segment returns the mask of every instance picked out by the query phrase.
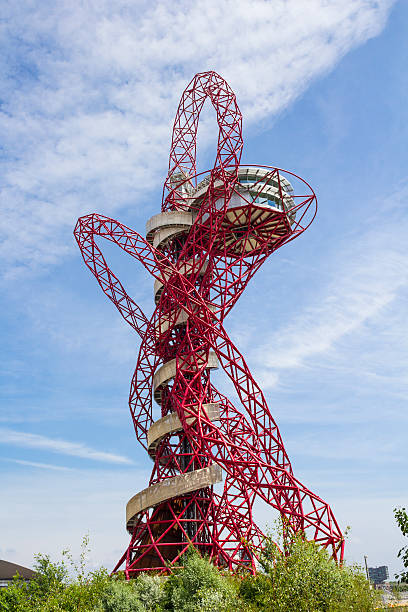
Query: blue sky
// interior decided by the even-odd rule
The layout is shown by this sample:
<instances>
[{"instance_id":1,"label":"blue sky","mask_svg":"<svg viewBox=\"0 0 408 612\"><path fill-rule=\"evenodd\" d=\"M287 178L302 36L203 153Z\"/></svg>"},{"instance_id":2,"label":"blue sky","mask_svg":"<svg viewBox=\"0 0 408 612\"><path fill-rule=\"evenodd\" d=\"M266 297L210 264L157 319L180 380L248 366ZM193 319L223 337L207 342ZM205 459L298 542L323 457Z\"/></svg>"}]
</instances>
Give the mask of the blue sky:
<instances>
[{"instance_id":1,"label":"blue sky","mask_svg":"<svg viewBox=\"0 0 408 612\"><path fill-rule=\"evenodd\" d=\"M244 118L244 162L279 166L299 174L314 186L319 202L318 218L303 236L274 254L254 278L228 319L227 327L265 391L292 460L296 476L331 504L342 526L351 525L346 557L361 564L366 553L370 565L387 564L393 572L400 568L395 555L402 542L392 516L393 507L407 503L407 400L408 394L406 312L408 280L407 104L408 6L405 2L354 0L194 2L91 2L74 7L68 2L14 2L1 23L2 178L1 253L1 361L0 466L2 483L0 557L29 565L38 550L56 555L69 545L76 552L83 534L91 533L92 564L112 567L129 540L124 527L125 502L146 484L152 465L135 440L126 402L139 341L104 296L82 262L71 233L78 216L94 211L115 217L143 234L145 221L160 209L161 189L167 167L172 122L182 90L196 72L215 68L235 90ZM122 254L103 245L112 265L142 308L149 314L153 306L152 280ZM200 168L212 167L216 137L215 118L208 108L199 131ZM269 523L273 514L259 506L258 522Z\"/></svg>"}]
</instances>

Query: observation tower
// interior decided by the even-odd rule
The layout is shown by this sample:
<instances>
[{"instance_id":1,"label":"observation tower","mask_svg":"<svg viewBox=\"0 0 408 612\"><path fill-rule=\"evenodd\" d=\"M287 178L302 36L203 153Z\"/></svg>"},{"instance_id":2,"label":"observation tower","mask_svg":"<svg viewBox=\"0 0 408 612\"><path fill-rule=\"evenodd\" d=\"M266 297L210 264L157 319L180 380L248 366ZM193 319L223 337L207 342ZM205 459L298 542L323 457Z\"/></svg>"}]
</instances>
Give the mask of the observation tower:
<instances>
[{"instance_id":1,"label":"observation tower","mask_svg":"<svg viewBox=\"0 0 408 612\"><path fill-rule=\"evenodd\" d=\"M129 404L136 435L154 464L149 484L142 491L134 491L126 506L126 527L131 537L129 546L113 571L124 569L127 579L146 569L167 572L180 565L183 554L191 544L221 567L254 571L264 535L253 518L253 506L257 497L277 510L295 532L302 531L329 550L337 561L343 558L343 537L329 505L296 479L277 426L260 389L239 350L230 339L223 325L226 317L257 270L273 252L302 233L315 218L317 202L312 188L296 175L273 167L241 165L242 142L242 118L233 91L221 76L214 72L197 73L182 95L174 123L168 175L164 185L161 211L146 222L146 238L113 219L94 213L79 219L74 233L85 262L106 295L140 336L141 342L130 392ZM111 241L140 262L153 278L153 315L147 317L111 271L98 244L97 237ZM216 110L219 133L216 160L212 171L196 174L196 136L201 108L208 97ZM211 373L218 368L230 379L240 403L236 406L214 386Z\"/></svg>"}]
</instances>

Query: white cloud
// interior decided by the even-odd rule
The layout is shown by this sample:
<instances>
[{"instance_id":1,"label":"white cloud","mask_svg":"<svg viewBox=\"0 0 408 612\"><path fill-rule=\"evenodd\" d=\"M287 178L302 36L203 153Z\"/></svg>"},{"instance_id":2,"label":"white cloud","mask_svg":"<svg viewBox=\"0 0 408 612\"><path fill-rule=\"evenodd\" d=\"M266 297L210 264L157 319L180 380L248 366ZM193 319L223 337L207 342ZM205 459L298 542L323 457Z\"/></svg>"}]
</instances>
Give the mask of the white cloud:
<instances>
[{"instance_id":1,"label":"white cloud","mask_svg":"<svg viewBox=\"0 0 408 612\"><path fill-rule=\"evenodd\" d=\"M331 266L332 281L313 295L313 301L287 325L270 336L256 352L256 359L261 366L267 387L269 367L273 372L270 386L277 386L276 372L310 366L317 357L326 359L324 366L331 367L327 357L332 357L340 342L346 337L351 344L354 335L362 332L368 323L376 324L380 329L385 328L389 335L400 334L400 323L395 309L390 315L390 308L408 285L408 256L406 250L407 223L402 215L396 194L392 194L386 201L368 221L368 230L361 235L349 235L341 251L336 254ZM381 376L385 367L384 352L389 347L382 342L381 349L383 353L382 368L372 372L371 376ZM395 318L396 330L390 329L389 324ZM401 205L403 203L405 190L399 197ZM364 364L360 364L360 372L364 370ZM335 367L340 372L338 362Z\"/></svg>"},{"instance_id":2,"label":"white cloud","mask_svg":"<svg viewBox=\"0 0 408 612\"><path fill-rule=\"evenodd\" d=\"M6 42L7 75L2 84L3 97L2 136L7 152L1 228L4 238L1 255L8 264L8 274L12 279L18 271L51 265L74 251L71 234L76 217L95 209L110 215L125 207L134 208L138 198L147 197L163 178L166 170L171 125L181 93L195 72L214 68L227 79L236 92L244 114L246 130L284 108L303 92L312 80L331 68L348 50L380 33L393 0L334 0L286 1L240 0L157 3L128 2L75 4L62 0L56 4L34 3L29 7L14 3L2 27Z\"/></svg>"},{"instance_id":3,"label":"white cloud","mask_svg":"<svg viewBox=\"0 0 408 612\"><path fill-rule=\"evenodd\" d=\"M50 470L63 471L71 471L72 468L69 468L65 466L61 466L45 463L36 462L14 459L5 459L8 461L24 466L32 467L40 469Z\"/></svg>"},{"instance_id":4,"label":"white cloud","mask_svg":"<svg viewBox=\"0 0 408 612\"><path fill-rule=\"evenodd\" d=\"M34 448L85 459L117 464L132 464L131 460L123 456L96 450L89 447L83 444L71 442L59 439L53 439L45 436L4 428L0 428L0 443L26 448Z\"/></svg>"}]
</instances>

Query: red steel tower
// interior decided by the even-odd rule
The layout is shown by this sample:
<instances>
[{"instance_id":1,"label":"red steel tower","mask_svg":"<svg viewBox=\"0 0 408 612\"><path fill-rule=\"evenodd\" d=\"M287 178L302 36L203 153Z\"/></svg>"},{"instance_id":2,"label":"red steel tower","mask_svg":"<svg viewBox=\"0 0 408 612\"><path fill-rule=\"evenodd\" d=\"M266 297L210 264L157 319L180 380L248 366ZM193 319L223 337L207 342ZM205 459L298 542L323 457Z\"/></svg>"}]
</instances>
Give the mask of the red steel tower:
<instances>
[{"instance_id":1,"label":"red steel tower","mask_svg":"<svg viewBox=\"0 0 408 612\"><path fill-rule=\"evenodd\" d=\"M142 570L166 570L178 564L189 544L209 555L218 566L233 568L245 567L253 572L263 536L252 515L256 497L278 510L296 532L301 530L331 551L337 561L343 558L343 536L328 504L295 479L281 436L263 395L244 359L224 329L224 320L250 280L270 254L302 233L315 218L317 202L312 188L296 175L272 167L240 165L242 149L242 118L234 93L224 79L213 71L197 74L183 93L174 124L168 175L164 184L162 211L147 221L146 238L117 221L98 214L90 214L79 219L74 233L84 260L104 292L142 339L131 387L129 404L137 438L155 463L148 487L131 497L126 508L126 527L131 536L130 544L114 571L124 568L127 579ZM110 269L95 238L108 239L139 261L154 278L155 311L149 320ZM196 174L196 137L200 112L207 97L216 110L219 132L216 160L212 171ZM231 382L239 399L238 407L216 389L211 379L211 370L221 368Z\"/></svg>"}]
</instances>

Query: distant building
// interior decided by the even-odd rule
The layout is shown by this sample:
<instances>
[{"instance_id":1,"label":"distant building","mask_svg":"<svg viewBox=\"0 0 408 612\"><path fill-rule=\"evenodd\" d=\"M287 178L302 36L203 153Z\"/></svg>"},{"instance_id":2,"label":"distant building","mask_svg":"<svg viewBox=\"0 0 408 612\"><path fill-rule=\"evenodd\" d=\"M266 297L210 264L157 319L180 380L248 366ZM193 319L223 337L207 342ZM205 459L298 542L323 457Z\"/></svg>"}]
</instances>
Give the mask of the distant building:
<instances>
[{"instance_id":1,"label":"distant building","mask_svg":"<svg viewBox=\"0 0 408 612\"><path fill-rule=\"evenodd\" d=\"M0 588L7 587L12 581L14 576L18 574L20 578L26 582L29 582L35 575L37 573L30 569L14 563L9 562L4 560L0 560Z\"/></svg>"},{"instance_id":2,"label":"distant building","mask_svg":"<svg viewBox=\"0 0 408 612\"><path fill-rule=\"evenodd\" d=\"M370 581L374 583L375 584L380 584L382 583L389 578L389 574L388 567L386 566L378 566L380 567L373 568L369 567L368 569L369 577Z\"/></svg>"}]
</instances>

